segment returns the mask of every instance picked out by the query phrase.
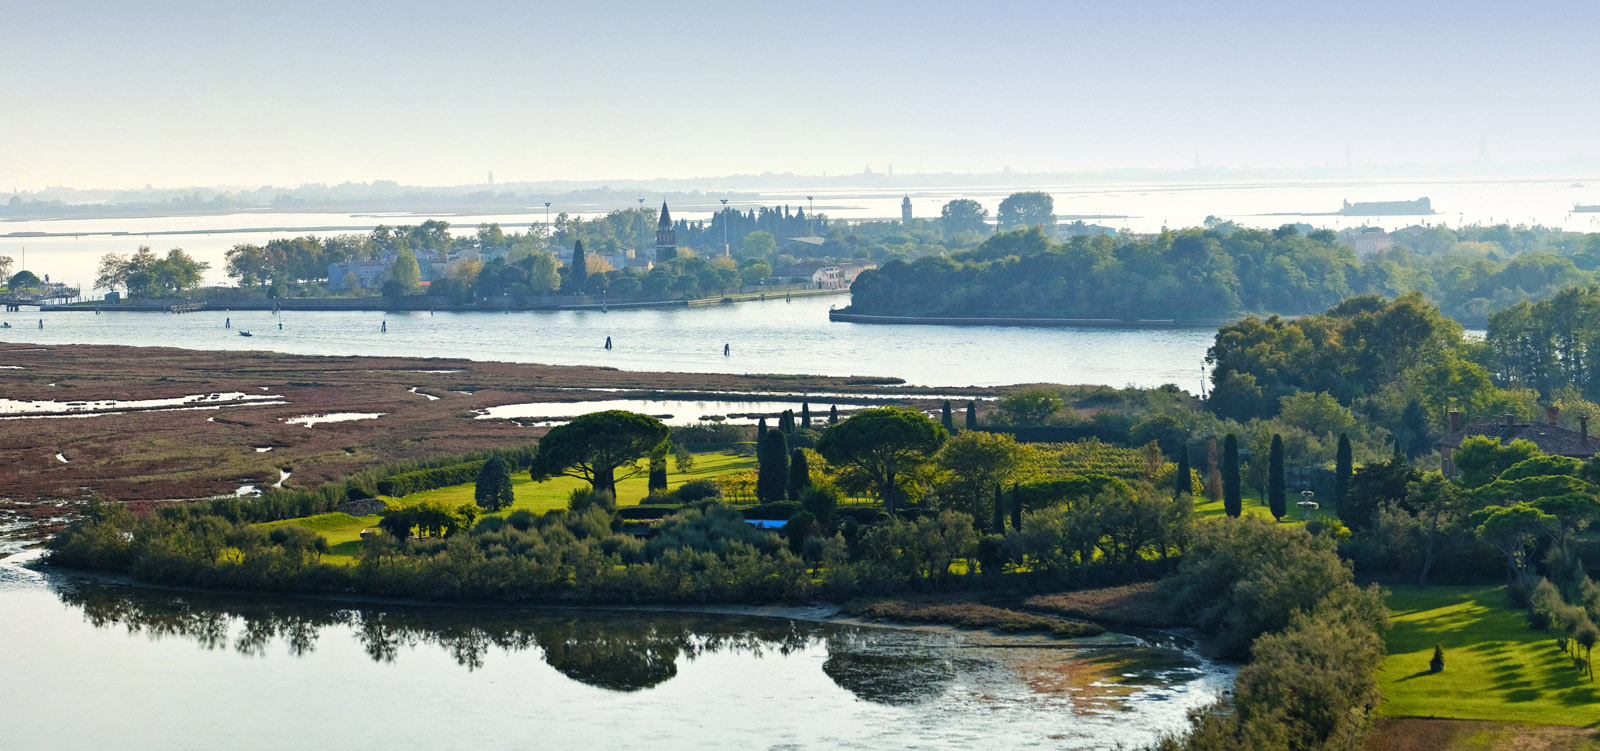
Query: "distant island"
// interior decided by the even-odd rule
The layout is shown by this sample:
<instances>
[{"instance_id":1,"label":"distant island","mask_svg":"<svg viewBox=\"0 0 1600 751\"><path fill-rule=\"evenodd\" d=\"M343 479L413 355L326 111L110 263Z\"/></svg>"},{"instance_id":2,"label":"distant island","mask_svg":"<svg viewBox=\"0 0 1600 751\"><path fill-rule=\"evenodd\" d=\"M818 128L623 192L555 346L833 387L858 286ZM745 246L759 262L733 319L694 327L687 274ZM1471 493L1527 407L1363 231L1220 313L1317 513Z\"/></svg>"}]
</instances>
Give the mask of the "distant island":
<instances>
[{"instance_id":1,"label":"distant island","mask_svg":"<svg viewBox=\"0 0 1600 751\"><path fill-rule=\"evenodd\" d=\"M1572 212L1575 213L1600 213L1600 204L1592 204L1588 205L1578 204L1573 207Z\"/></svg>"},{"instance_id":2,"label":"distant island","mask_svg":"<svg viewBox=\"0 0 1600 751\"><path fill-rule=\"evenodd\" d=\"M1428 196L1412 200L1358 202L1354 204L1345 199L1340 210L1332 212L1272 212L1261 216L1394 216L1429 215L1435 214Z\"/></svg>"},{"instance_id":3,"label":"distant island","mask_svg":"<svg viewBox=\"0 0 1600 751\"><path fill-rule=\"evenodd\" d=\"M1336 214L1345 216L1411 215L1430 215L1435 213L1431 206L1430 198L1423 197L1414 200L1362 202L1352 204L1347 200L1343 202L1343 206Z\"/></svg>"}]
</instances>

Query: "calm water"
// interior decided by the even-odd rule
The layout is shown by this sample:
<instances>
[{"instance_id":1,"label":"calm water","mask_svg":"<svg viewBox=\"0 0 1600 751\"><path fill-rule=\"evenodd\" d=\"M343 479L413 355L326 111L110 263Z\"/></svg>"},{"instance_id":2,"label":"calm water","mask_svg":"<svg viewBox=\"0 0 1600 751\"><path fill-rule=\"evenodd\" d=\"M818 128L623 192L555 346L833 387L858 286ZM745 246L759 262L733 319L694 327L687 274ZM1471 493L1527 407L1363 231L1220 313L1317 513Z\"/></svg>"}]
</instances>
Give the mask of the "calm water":
<instances>
[{"instance_id":1,"label":"calm water","mask_svg":"<svg viewBox=\"0 0 1600 751\"><path fill-rule=\"evenodd\" d=\"M0 331L0 341L55 344L83 343L170 346L211 350L264 350L298 354L439 357L568 365L606 365L628 370L733 373L797 373L901 377L915 385L967 386L1041 382L1152 386L1174 382L1192 391L1199 389L1201 363L1215 333L1209 329L1148 329L960 327L835 323L827 319L828 308L848 304L846 296L755 302L695 309L488 313L286 312L275 318L271 312L208 311L194 314L56 312L0 314L13 328ZM0 383L25 371L0 370ZM251 338L237 336L238 328L252 330ZM722 356L724 343L731 344L731 357ZM602 348L609 335L615 348Z\"/></svg>"},{"instance_id":2,"label":"calm water","mask_svg":"<svg viewBox=\"0 0 1600 751\"><path fill-rule=\"evenodd\" d=\"M4 676L6 726L0 729L0 747L19 749L295 748L920 749L1137 747L1182 726L1184 711L1213 699L1232 680L1228 672L1182 653L1118 636L1096 645L989 648L978 637L727 615L337 606L296 601L169 594L112 586L18 568L14 561L0 564L0 676Z\"/></svg>"}]
</instances>

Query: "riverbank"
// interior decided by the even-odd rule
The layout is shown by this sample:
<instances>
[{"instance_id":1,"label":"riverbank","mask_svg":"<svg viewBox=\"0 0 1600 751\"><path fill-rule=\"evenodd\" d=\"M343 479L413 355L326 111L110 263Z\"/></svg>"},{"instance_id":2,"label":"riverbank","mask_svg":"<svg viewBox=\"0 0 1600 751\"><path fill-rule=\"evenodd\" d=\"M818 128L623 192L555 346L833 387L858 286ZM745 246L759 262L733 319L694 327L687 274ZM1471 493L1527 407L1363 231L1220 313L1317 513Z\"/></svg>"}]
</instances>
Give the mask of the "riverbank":
<instances>
[{"instance_id":1,"label":"riverbank","mask_svg":"<svg viewBox=\"0 0 1600 751\"><path fill-rule=\"evenodd\" d=\"M418 295L396 298L372 297L350 298L311 298L211 299L169 298L115 302L85 301L69 304L39 306L40 312L171 312L175 309L191 312L198 310L223 311L279 311L302 312L331 311L366 312L472 312L491 313L543 311L597 311L645 309L694 308L769 300L849 295L849 289L817 289L776 287L768 290L685 300L633 301L596 301L593 296L555 296L541 300L458 303L432 296Z\"/></svg>"}]
</instances>

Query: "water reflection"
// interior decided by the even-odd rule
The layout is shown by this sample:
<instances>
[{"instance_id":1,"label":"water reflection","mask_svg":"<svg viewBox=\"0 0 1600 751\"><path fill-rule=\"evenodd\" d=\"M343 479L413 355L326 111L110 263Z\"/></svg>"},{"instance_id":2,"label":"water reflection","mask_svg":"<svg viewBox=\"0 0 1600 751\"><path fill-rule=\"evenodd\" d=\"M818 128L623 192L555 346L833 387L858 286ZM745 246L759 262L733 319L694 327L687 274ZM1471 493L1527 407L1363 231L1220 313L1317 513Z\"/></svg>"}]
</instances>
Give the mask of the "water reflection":
<instances>
[{"instance_id":1,"label":"water reflection","mask_svg":"<svg viewBox=\"0 0 1600 751\"><path fill-rule=\"evenodd\" d=\"M944 637L758 617L664 613L417 608L351 608L311 602L224 598L205 595L132 592L125 587L79 582L56 589L61 601L82 611L85 621L100 629L118 628L153 639L185 639L206 650L230 650L247 657L265 657L275 644L282 644L290 655L301 658L314 651L323 632L335 628L352 634L372 661L392 664L405 652L420 647L438 647L468 671L482 669L494 651L509 653L538 649L546 664L573 681L612 691L631 692L655 687L677 676L680 662L723 651L759 658L768 654L785 655L809 647L826 647L829 656L822 670L840 687L867 701L900 706L937 698L956 675Z\"/></svg>"}]
</instances>

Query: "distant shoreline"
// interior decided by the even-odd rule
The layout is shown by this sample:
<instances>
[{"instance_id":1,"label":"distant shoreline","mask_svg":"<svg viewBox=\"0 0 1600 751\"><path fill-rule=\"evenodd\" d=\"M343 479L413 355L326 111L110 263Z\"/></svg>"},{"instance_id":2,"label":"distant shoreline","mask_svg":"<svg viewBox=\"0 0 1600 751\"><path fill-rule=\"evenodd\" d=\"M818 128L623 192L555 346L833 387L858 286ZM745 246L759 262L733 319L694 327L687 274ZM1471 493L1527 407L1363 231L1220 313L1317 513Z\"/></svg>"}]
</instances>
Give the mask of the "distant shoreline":
<instances>
[{"instance_id":1,"label":"distant shoreline","mask_svg":"<svg viewBox=\"0 0 1600 751\"><path fill-rule=\"evenodd\" d=\"M380 298L332 298L233 300L191 300L169 299L108 303L99 302L40 306L40 312L135 312L168 313L173 307L204 303L204 311L227 311L370 312L474 312L491 313L543 311L595 311L673 308L696 308L793 297L811 297L849 294L849 289L827 290L804 289L800 290L776 290L766 293L752 293L686 300L623 302L563 302L549 301L519 304L476 303L459 304L423 295L394 299Z\"/></svg>"},{"instance_id":2,"label":"distant shoreline","mask_svg":"<svg viewBox=\"0 0 1600 751\"><path fill-rule=\"evenodd\" d=\"M1056 318L1000 317L891 316L858 314L840 311L829 311L830 321L840 322L874 324L1035 327L1082 328L1214 328L1220 324L1216 321L1182 321L1174 319Z\"/></svg>"}]
</instances>

